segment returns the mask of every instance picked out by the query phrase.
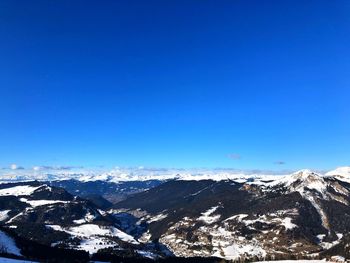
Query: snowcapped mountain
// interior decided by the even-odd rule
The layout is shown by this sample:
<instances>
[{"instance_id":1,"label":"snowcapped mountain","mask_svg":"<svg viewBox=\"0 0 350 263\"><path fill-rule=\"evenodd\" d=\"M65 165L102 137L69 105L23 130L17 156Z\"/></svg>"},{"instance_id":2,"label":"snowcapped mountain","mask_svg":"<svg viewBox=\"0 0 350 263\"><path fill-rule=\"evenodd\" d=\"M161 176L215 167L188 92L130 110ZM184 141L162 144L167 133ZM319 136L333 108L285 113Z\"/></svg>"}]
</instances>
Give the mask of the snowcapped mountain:
<instances>
[{"instance_id":1,"label":"snowcapped mountain","mask_svg":"<svg viewBox=\"0 0 350 263\"><path fill-rule=\"evenodd\" d=\"M286 176L280 179L276 180L271 183L266 184L267 188L271 191L275 191L277 187L281 187L286 189L286 191L290 193L297 192L305 199L309 201L315 208L318 212L322 221L322 226L331 231L327 214L324 202L327 201L334 201L349 206L349 187L338 182L331 177L327 176L323 176L309 170L301 170L289 176Z\"/></svg>"},{"instance_id":2,"label":"snowcapped mountain","mask_svg":"<svg viewBox=\"0 0 350 263\"><path fill-rule=\"evenodd\" d=\"M118 167L111 170L97 169L83 169L83 168L68 170L13 170L0 170L0 182L8 182L31 181L35 180L40 181L54 181L75 180L83 182L100 181L116 183L124 182L157 180L161 181L172 180L213 180L217 181L231 179L246 181L252 179L257 180L261 179L266 180L275 179L280 174L270 171L247 171L232 169L165 169L145 168L141 167L137 168L118 168ZM284 171L282 175L287 174Z\"/></svg>"},{"instance_id":3,"label":"snowcapped mountain","mask_svg":"<svg viewBox=\"0 0 350 263\"><path fill-rule=\"evenodd\" d=\"M0 170L0 182L8 182L31 181L35 180L40 181L55 181L76 180L82 182L102 181L115 183L126 182L159 180L157 181L176 180L212 180L216 181L227 180L238 180L242 182L253 181L267 181L279 179L285 176L289 176L292 172L288 171L282 171L278 172L272 171L247 170L229 169L184 169L146 168L142 167L134 168L122 168L116 167L110 170L99 168L90 169L86 168L58 169L46 169ZM321 176L336 176L341 180L350 181L350 167L341 167L328 172ZM309 170L301 170L305 172L312 172Z\"/></svg>"},{"instance_id":4,"label":"snowcapped mountain","mask_svg":"<svg viewBox=\"0 0 350 263\"><path fill-rule=\"evenodd\" d=\"M277 187L281 187L286 189L288 193L297 192L303 197L310 200L314 198L320 198L326 200L331 200L333 199L339 202L342 202L348 205L347 201L341 196L349 196L349 190L345 187L334 180L336 177L324 176L309 170L302 170L292 174L273 181L272 182L260 184L268 189L274 189ZM255 182L250 183L255 185Z\"/></svg>"},{"instance_id":5,"label":"snowcapped mountain","mask_svg":"<svg viewBox=\"0 0 350 263\"><path fill-rule=\"evenodd\" d=\"M75 253L88 253L97 259L111 260L116 257L153 258L173 256L182 257L211 257L214 261L218 258L229 260L256 260L302 258L306 259L327 258L334 256L349 257L350 235L350 184L339 175L346 168L342 168L324 175L310 170L303 170L287 175L263 175L255 173L246 174L224 171L202 171L177 173L159 170L155 175L140 176L146 171L125 175L124 181L120 181L119 172L103 174L90 181L85 177L78 180L61 180L46 182L32 181L0 184L0 232L14 242L6 251L18 256L22 255L40 261L40 253L34 257L31 251L41 251L43 246L56 254L55 249L68 251L67 255L75 257ZM131 178L160 178L161 173L170 173L166 180L131 180ZM89 258L89 254L79 254L79 257Z\"/></svg>"},{"instance_id":6,"label":"snowcapped mountain","mask_svg":"<svg viewBox=\"0 0 350 263\"><path fill-rule=\"evenodd\" d=\"M340 180L350 183L350 167L340 167L336 169L328 172L324 175L328 176L335 177Z\"/></svg>"},{"instance_id":7,"label":"snowcapped mountain","mask_svg":"<svg viewBox=\"0 0 350 263\"><path fill-rule=\"evenodd\" d=\"M275 180L249 180L245 182L238 180L225 180L215 181L211 180L187 181L180 180L167 182L159 186L133 196L115 205L115 211L122 211L138 215L140 220L150 223L147 232L142 236L142 240L149 240L158 239L170 249L176 256L212 256L235 260L242 259L256 260L270 259L313 258L328 255L331 248L339 244L346 246L350 229L350 185L333 177L324 176L309 170L302 170L287 176L280 177Z\"/></svg>"}]
</instances>

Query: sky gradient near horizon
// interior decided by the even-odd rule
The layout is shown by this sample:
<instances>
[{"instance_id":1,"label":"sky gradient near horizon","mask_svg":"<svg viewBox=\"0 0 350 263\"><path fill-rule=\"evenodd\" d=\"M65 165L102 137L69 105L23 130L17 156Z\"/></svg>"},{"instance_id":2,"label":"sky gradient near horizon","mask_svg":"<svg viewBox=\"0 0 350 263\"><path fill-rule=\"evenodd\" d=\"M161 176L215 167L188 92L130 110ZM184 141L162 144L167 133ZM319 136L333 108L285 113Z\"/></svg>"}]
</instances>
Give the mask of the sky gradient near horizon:
<instances>
[{"instance_id":1,"label":"sky gradient near horizon","mask_svg":"<svg viewBox=\"0 0 350 263\"><path fill-rule=\"evenodd\" d=\"M241 169L329 169L350 164L350 1L155 1L27 1L5 0L0 3L0 167L7 167L12 164L25 167L40 165L106 166L195 167L229 167Z\"/></svg>"}]
</instances>

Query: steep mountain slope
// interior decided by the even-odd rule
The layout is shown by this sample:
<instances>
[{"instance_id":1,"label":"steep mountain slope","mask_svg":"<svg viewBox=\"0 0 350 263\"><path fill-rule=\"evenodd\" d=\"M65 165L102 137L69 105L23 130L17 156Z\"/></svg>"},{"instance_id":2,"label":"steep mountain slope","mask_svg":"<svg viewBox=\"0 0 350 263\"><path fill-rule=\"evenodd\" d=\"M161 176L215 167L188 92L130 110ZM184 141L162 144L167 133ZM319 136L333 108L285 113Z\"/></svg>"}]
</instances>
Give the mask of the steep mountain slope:
<instances>
[{"instance_id":1,"label":"steep mountain slope","mask_svg":"<svg viewBox=\"0 0 350 263\"><path fill-rule=\"evenodd\" d=\"M268 186L264 189L267 191L276 191L276 189L285 193L297 192L305 199L309 201L317 210L322 221L323 227L331 233L332 230L339 231L343 231L349 227L350 227L350 221L344 228L339 229L340 225L338 223L332 224L333 220L337 220L338 216L333 216L334 213L340 212L343 215L341 220L348 219L349 213L349 200L350 202L349 194L350 184L343 182L331 177L325 177L307 170L303 170L281 179L265 185ZM332 216L328 216L330 213Z\"/></svg>"},{"instance_id":2,"label":"steep mountain slope","mask_svg":"<svg viewBox=\"0 0 350 263\"><path fill-rule=\"evenodd\" d=\"M50 246L58 248L84 250L90 253L95 253L99 250L109 248L115 248L124 252L137 250L144 251L144 245L135 240L133 237L122 231L118 227L118 222L115 218L104 211L99 209L91 202L72 195L67 192L63 189L50 186L37 182L29 182L27 183L6 184L0 185L0 199L2 220L0 225L16 239L32 241L45 246ZM16 254L13 251L6 247L6 252ZM8 237L5 233L1 237Z\"/></svg>"},{"instance_id":3,"label":"steep mountain slope","mask_svg":"<svg viewBox=\"0 0 350 263\"><path fill-rule=\"evenodd\" d=\"M91 202L97 207L104 210L109 208L113 206L113 204L101 196L99 195L88 195L83 198Z\"/></svg>"},{"instance_id":4,"label":"steep mountain slope","mask_svg":"<svg viewBox=\"0 0 350 263\"><path fill-rule=\"evenodd\" d=\"M350 185L333 177L325 177L307 170L303 170L288 176L283 177L273 181L253 181L242 183L233 180L219 181L171 181L127 199L115 205L115 212L123 211L132 214L148 224L148 231L141 236L140 241L159 240L178 256L194 256L198 255L222 257L228 259L248 258L253 259L307 257L315 257L320 253L341 242L344 234L350 232L350 218L349 195Z\"/></svg>"}]
</instances>

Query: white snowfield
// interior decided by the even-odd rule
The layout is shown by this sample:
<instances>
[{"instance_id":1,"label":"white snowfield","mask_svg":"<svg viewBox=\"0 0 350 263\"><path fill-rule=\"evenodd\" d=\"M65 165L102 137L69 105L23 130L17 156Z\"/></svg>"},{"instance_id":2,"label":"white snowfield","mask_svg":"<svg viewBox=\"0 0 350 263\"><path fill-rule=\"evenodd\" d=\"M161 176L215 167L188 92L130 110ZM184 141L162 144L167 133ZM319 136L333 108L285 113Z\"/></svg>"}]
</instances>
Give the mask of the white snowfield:
<instances>
[{"instance_id":1,"label":"white snowfield","mask_svg":"<svg viewBox=\"0 0 350 263\"><path fill-rule=\"evenodd\" d=\"M8 219L9 215L8 217L8 213L12 210L2 210L4 211L0 211L0 221L4 221Z\"/></svg>"},{"instance_id":2,"label":"white snowfield","mask_svg":"<svg viewBox=\"0 0 350 263\"><path fill-rule=\"evenodd\" d=\"M140 244L133 237L114 227L108 226L110 227L103 227L98 225L92 224L83 224L83 225L66 228L62 228L61 226L57 225L47 225L47 227L51 228L57 231L62 231L74 236L81 238L82 240L80 244L77 248L78 249L84 250L90 253L96 253L100 249L108 247L112 247L118 245L114 242L111 242L107 237L116 237L125 242L136 244Z\"/></svg>"},{"instance_id":3,"label":"white snowfield","mask_svg":"<svg viewBox=\"0 0 350 263\"><path fill-rule=\"evenodd\" d=\"M221 216L222 215L217 214L217 215L214 214L217 209L220 206L215 206L202 213L200 217L197 219L209 224L211 224L219 220Z\"/></svg>"},{"instance_id":4,"label":"white snowfield","mask_svg":"<svg viewBox=\"0 0 350 263\"><path fill-rule=\"evenodd\" d=\"M160 214L157 215L152 217L152 216L146 221L149 223L160 221L164 219L169 215L165 214L160 213Z\"/></svg>"},{"instance_id":5,"label":"white snowfield","mask_svg":"<svg viewBox=\"0 0 350 263\"><path fill-rule=\"evenodd\" d=\"M87 236L96 235L104 235L115 236L126 242L128 242L136 244L139 242L135 241L133 237L125 233L114 227L109 227L103 228L97 225L91 224L86 224L84 225L77 226L75 227L71 227L70 230L73 233L79 235Z\"/></svg>"},{"instance_id":6,"label":"white snowfield","mask_svg":"<svg viewBox=\"0 0 350 263\"><path fill-rule=\"evenodd\" d=\"M30 204L33 208L34 207L45 205L60 203L70 203L70 201L54 200L29 200L25 198L20 198L20 201L23 202Z\"/></svg>"},{"instance_id":7,"label":"white snowfield","mask_svg":"<svg viewBox=\"0 0 350 263\"><path fill-rule=\"evenodd\" d=\"M42 186L37 186L37 187L26 185L22 185L24 186L15 186L10 188L0 189L0 196L26 196L31 195L31 194Z\"/></svg>"},{"instance_id":8,"label":"white snowfield","mask_svg":"<svg viewBox=\"0 0 350 263\"><path fill-rule=\"evenodd\" d=\"M139 244L138 243L133 237L114 227L104 227L94 224L83 224L83 225L71 227L67 229L60 227L62 226L56 225L49 225L47 226L55 230L62 231L66 232L72 235L79 236L87 237L92 236L113 236L117 237L123 241L135 244Z\"/></svg>"},{"instance_id":9,"label":"white snowfield","mask_svg":"<svg viewBox=\"0 0 350 263\"><path fill-rule=\"evenodd\" d=\"M266 255L266 253L263 249L258 246L256 246L249 244L244 245L238 244L233 244L222 248L222 250L225 256L225 259L230 260L234 260L238 258L243 254L246 253L250 255ZM219 252L215 252L212 256L222 257Z\"/></svg>"}]
</instances>

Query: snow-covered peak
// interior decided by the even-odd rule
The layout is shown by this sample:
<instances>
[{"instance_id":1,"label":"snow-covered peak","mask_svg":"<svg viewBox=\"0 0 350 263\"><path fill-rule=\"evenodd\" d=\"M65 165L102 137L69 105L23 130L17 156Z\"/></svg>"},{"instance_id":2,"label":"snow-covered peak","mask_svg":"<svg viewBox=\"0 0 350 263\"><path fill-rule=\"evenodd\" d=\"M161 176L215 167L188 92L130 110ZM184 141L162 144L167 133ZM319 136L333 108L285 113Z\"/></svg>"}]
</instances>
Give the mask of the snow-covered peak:
<instances>
[{"instance_id":1,"label":"snow-covered peak","mask_svg":"<svg viewBox=\"0 0 350 263\"><path fill-rule=\"evenodd\" d=\"M297 171L293 173L292 174L292 175L305 176L313 174L317 174L317 173L309 169L302 169Z\"/></svg>"},{"instance_id":2,"label":"snow-covered peak","mask_svg":"<svg viewBox=\"0 0 350 263\"><path fill-rule=\"evenodd\" d=\"M291 177L290 186L295 187L296 189L300 188L304 188L313 189L319 192L323 193L327 188L327 184L324 179L323 176L310 170L302 170L292 174Z\"/></svg>"},{"instance_id":3,"label":"snow-covered peak","mask_svg":"<svg viewBox=\"0 0 350 263\"><path fill-rule=\"evenodd\" d=\"M284 177L271 183L270 185L272 186L277 185L283 185L288 188L290 192L296 191L302 193L307 190L310 189L315 190L321 193L322 194L326 191L327 187L327 182L324 180L323 176L317 173L307 169L304 169L291 174L291 175L284 176Z\"/></svg>"},{"instance_id":4,"label":"snow-covered peak","mask_svg":"<svg viewBox=\"0 0 350 263\"><path fill-rule=\"evenodd\" d=\"M293 173L290 176L291 180L289 180L293 183L297 181L303 182L308 184L316 182L324 182L323 176L313 171L308 169L304 169Z\"/></svg>"},{"instance_id":5,"label":"snow-covered peak","mask_svg":"<svg viewBox=\"0 0 350 263\"><path fill-rule=\"evenodd\" d=\"M343 167L339 167L334 170L332 170L326 173L326 175L339 175L350 176L350 168L349 166L345 166Z\"/></svg>"},{"instance_id":6,"label":"snow-covered peak","mask_svg":"<svg viewBox=\"0 0 350 263\"><path fill-rule=\"evenodd\" d=\"M342 181L344 181L350 183L350 167L338 167L337 169L330 171L325 174L327 176L331 176L336 178Z\"/></svg>"}]
</instances>

